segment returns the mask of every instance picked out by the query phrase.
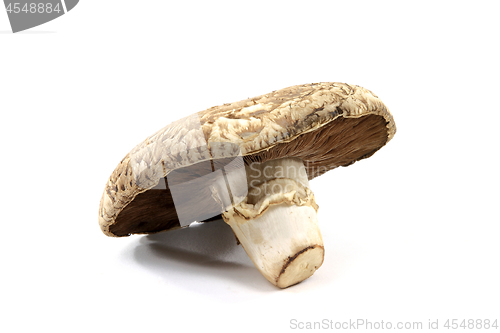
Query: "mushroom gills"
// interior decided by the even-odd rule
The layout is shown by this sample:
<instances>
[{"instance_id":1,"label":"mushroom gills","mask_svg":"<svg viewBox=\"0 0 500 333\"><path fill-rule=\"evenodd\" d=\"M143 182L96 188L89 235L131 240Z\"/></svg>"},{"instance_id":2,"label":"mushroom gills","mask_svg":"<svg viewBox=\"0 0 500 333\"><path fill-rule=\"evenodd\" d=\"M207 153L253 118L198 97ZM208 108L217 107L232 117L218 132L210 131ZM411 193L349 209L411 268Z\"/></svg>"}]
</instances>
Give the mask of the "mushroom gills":
<instances>
[{"instance_id":1,"label":"mushroom gills","mask_svg":"<svg viewBox=\"0 0 500 333\"><path fill-rule=\"evenodd\" d=\"M298 283L310 277L323 264L324 252L323 242L316 215L318 207L315 202L313 193L310 189L307 174L302 160L297 158L282 158L261 163L255 162L245 166L246 170L248 189L248 195L243 201L230 207L222 215L225 222L230 225L237 238L255 265L268 281L281 288L285 288Z\"/></svg>"}]
</instances>

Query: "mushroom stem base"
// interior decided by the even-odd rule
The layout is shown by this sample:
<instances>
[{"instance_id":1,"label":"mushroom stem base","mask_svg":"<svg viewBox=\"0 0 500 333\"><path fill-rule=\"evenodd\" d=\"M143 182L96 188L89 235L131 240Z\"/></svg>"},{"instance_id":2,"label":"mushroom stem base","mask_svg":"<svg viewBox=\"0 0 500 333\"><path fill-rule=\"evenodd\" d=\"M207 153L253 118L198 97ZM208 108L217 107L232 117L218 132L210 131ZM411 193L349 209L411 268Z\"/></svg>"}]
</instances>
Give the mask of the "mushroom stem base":
<instances>
[{"instance_id":1,"label":"mushroom stem base","mask_svg":"<svg viewBox=\"0 0 500 333\"><path fill-rule=\"evenodd\" d=\"M307 177L300 176L292 177L291 173L280 174L279 178L274 177L268 172L265 179L261 179L258 186L249 188L249 194L246 200L221 215L230 226L243 247L255 265L268 281L282 289L298 283L310 277L323 263L324 253L323 240L320 232L316 215L317 206L314 201L314 197L308 186ZM262 169L272 164L273 171L277 169L277 165L294 165L298 168L304 168L302 161L295 159L284 159L261 163L258 168ZM248 170L247 175L249 182L256 169L256 165L251 165L253 171ZM266 193L266 190L274 189Z\"/></svg>"}]
</instances>

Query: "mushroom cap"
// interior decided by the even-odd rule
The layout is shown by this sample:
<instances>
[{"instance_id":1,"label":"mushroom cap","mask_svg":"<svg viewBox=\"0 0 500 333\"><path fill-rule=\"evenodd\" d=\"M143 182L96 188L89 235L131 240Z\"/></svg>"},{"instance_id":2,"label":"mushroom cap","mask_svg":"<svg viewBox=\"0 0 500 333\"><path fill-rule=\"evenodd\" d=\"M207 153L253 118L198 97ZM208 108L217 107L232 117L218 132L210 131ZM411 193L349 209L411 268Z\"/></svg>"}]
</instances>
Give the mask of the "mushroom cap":
<instances>
[{"instance_id":1,"label":"mushroom cap","mask_svg":"<svg viewBox=\"0 0 500 333\"><path fill-rule=\"evenodd\" d=\"M193 174L200 176L208 174L202 170L219 162L225 164L239 156L245 164L287 157L295 157L303 160L309 180L339 166L346 166L370 156L392 139L396 131L394 119L387 108L378 97L368 90L358 86L341 83L316 83L290 87L238 102L210 108L174 122L146 139L123 158L109 178L102 196L99 209L99 222L102 232L109 236L127 236L131 234L153 233L181 227L169 182L164 182L164 178L175 173L179 183L193 179ZM205 210L203 202L187 202L187 207L200 207L184 217L194 222L209 218L201 213Z\"/></svg>"}]
</instances>

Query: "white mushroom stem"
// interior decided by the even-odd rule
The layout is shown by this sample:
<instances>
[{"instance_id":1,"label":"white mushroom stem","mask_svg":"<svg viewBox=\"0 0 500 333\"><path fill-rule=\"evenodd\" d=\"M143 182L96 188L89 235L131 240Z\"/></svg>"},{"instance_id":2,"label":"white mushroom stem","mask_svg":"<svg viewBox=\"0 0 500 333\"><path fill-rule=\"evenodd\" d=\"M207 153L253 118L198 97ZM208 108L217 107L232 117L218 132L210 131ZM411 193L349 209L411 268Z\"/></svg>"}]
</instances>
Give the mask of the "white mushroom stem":
<instances>
[{"instance_id":1,"label":"white mushroom stem","mask_svg":"<svg viewBox=\"0 0 500 333\"><path fill-rule=\"evenodd\" d=\"M316 215L318 207L314 200L314 196L310 189L306 172L302 160L295 158L285 158L261 163L256 162L246 167L248 187L248 194L244 201L232 207L222 214L223 218L231 227L243 247L255 265L268 281L279 287L284 288L298 283L311 276L323 264L324 252L323 241L319 228Z\"/></svg>"}]
</instances>

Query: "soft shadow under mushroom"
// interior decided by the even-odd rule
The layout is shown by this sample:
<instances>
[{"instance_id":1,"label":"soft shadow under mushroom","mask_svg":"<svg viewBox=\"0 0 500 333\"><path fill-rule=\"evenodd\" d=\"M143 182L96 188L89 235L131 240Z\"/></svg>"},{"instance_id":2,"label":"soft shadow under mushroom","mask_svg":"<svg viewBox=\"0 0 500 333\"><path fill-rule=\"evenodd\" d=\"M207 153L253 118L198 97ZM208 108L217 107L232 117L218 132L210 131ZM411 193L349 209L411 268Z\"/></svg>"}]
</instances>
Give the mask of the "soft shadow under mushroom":
<instances>
[{"instance_id":1,"label":"soft shadow under mushroom","mask_svg":"<svg viewBox=\"0 0 500 333\"><path fill-rule=\"evenodd\" d=\"M204 294L217 293L217 289L222 288L226 289L235 283L239 286L249 287L261 291L277 290L272 286L255 270L253 264L241 246L237 245L235 237L230 227L221 220L212 222L195 224L187 228L143 236L134 250L134 258L142 266L166 279L168 283L175 283L192 290L197 290ZM225 297L219 293L218 297ZM229 285L227 279L231 280Z\"/></svg>"}]
</instances>

